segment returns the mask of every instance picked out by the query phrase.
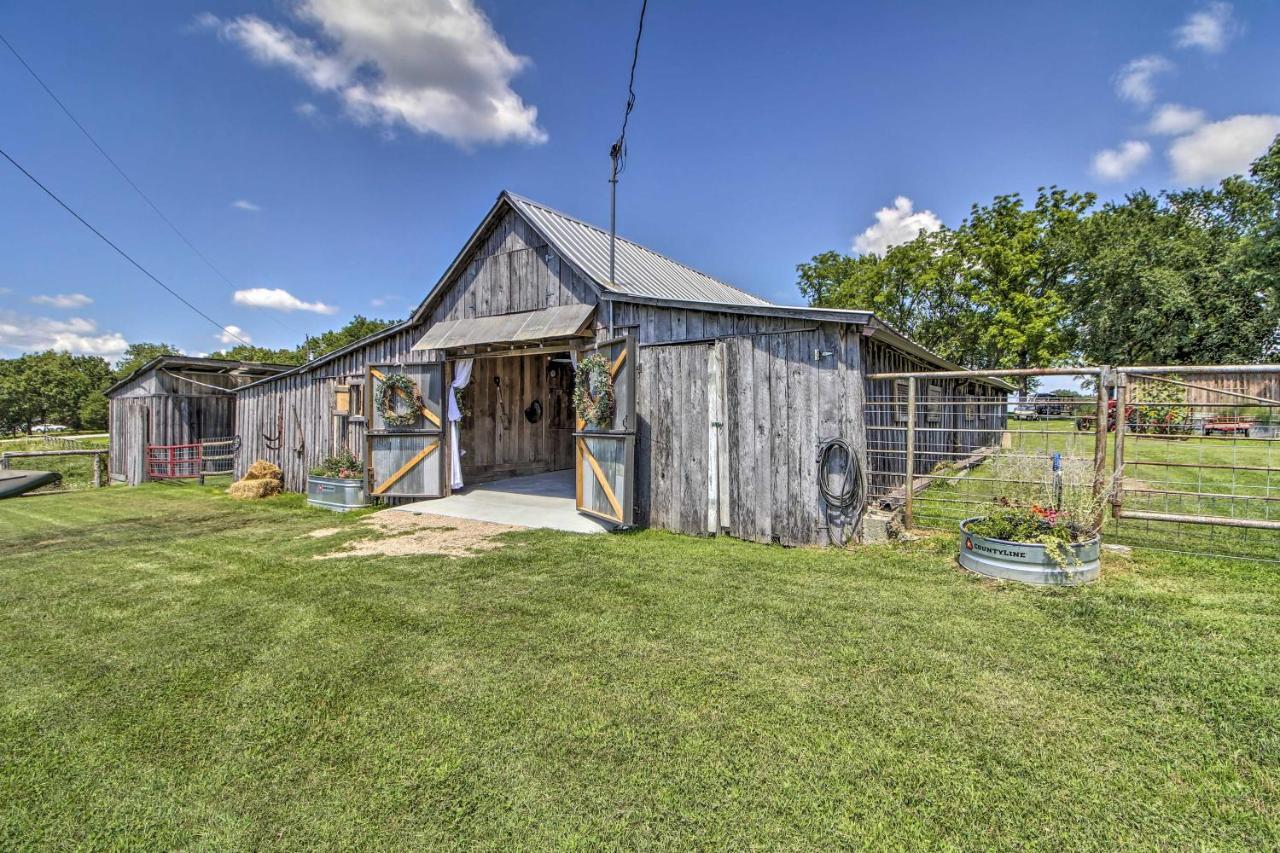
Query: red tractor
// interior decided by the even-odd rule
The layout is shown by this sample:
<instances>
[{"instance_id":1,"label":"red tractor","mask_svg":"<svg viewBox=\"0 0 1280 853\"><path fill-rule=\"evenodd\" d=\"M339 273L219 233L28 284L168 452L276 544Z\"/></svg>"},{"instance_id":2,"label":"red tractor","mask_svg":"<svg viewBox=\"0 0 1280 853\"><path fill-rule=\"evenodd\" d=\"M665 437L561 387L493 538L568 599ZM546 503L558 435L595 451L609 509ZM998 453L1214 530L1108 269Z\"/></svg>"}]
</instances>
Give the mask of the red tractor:
<instances>
[{"instance_id":1,"label":"red tractor","mask_svg":"<svg viewBox=\"0 0 1280 853\"><path fill-rule=\"evenodd\" d=\"M1077 431L1094 431L1096 424L1096 414L1087 414L1077 418L1075 422ZM1109 400L1107 410L1107 432L1113 432L1116 427L1116 400ZM1134 429L1136 422L1136 408L1129 404L1125 409L1125 418L1128 429Z\"/></svg>"}]
</instances>

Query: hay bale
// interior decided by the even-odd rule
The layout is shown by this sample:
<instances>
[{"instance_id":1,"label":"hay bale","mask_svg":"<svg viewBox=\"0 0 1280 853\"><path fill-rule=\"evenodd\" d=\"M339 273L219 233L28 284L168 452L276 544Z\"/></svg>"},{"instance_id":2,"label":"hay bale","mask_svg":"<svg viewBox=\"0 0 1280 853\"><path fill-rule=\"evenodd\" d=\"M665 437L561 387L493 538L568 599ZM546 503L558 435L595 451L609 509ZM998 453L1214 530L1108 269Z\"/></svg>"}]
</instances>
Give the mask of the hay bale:
<instances>
[{"instance_id":1,"label":"hay bale","mask_svg":"<svg viewBox=\"0 0 1280 853\"><path fill-rule=\"evenodd\" d=\"M270 480L281 482L283 478L281 469L277 466L264 460L256 460L248 469L243 479L245 481Z\"/></svg>"},{"instance_id":2,"label":"hay bale","mask_svg":"<svg viewBox=\"0 0 1280 853\"><path fill-rule=\"evenodd\" d=\"M229 496L235 499L244 500L264 499L281 493L281 485L279 481L274 479L244 479L232 484L228 489Z\"/></svg>"}]
</instances>

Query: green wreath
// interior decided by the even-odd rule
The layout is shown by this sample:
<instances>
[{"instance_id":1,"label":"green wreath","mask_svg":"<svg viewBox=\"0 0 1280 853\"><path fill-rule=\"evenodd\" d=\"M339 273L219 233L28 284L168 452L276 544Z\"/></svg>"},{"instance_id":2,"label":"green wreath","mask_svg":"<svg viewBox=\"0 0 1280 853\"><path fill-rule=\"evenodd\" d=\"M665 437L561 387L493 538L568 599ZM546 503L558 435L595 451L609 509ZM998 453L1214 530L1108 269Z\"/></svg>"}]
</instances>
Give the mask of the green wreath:
<instances>
[{"instance_id":1,"label":"green wreath","mask_svg":"<svg viewBox=\"0 0 1280 853\"><path fill-rule=\"evenodd\" d=\"M608 427L612 422L614 407L614 384L609 362L604 354L598 351L579 359L575 376L575 385L573 398L574 406L580 418L597 427Z\"/></svg>"},{"instance_id":2,"label":"green wreath","mask_svg":"<svg viewBox=\"0 0 1280 853\"><path fill-rule=\"evenodd\" d=\"M381 382L380 392L377 402L377 409L383 420L388 426L405 427L415 424L425 405L417 384L403 374L396 373L387 375ZM412 408L403 412L398 412L395 407L395 397L398 390L412 401Z\"/></svg>"}]
</instances>

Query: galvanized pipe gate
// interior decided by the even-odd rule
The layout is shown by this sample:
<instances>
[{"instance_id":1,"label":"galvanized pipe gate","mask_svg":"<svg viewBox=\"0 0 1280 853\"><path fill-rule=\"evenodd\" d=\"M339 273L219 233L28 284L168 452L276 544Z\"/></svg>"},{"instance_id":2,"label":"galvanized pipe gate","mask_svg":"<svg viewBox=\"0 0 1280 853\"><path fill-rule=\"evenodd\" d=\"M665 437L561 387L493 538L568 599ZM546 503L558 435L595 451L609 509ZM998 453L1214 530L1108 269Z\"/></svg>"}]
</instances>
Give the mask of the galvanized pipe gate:
<instances>
[{"instance_id":1,"label":"galvanized pipe gate","mask_svg":"<svg viewBox=\"0 0 1280 853\"><path fill-rule=\"evenodd\" d=\"M1280 563L1280 365L1104 366L961 371L876 373L867 376L868 454L871 502L902 510L906 525L952 529L967 515L981 514L1009 485L1035 489L1039 471L1056 455L1075 480L1073 488L1090 492L1099 506L1097 522L1110 542L1169 551ZM1073 377L1093 393L990 395L992 382L1033 377Z\"/></svg>"}]
</instances>

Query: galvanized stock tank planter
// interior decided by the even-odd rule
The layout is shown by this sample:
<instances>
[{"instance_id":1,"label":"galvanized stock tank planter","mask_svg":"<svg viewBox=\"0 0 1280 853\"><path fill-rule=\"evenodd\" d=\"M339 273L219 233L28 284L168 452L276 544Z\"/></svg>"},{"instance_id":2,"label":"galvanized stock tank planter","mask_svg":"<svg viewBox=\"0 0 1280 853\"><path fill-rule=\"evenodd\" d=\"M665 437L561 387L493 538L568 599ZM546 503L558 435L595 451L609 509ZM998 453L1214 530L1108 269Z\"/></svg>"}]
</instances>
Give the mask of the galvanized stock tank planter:
<instances>
[{"instance_id":1,"label":"galvanized stock tank planter","mask_svg":"<svg viewBox=\"0 0 1280 853\"><path fill-rule=\"evenodd\" d=\"M1100 541L1099 537L1069 546L1075 558L1062 565L1056 562L1045 546L1037 543L1012 542L986 537L970 532L969 525L982 519L975 517L964 520L960 526L961 533L959 561L964 568L987 577L1038 585L1078 585L1096 580L1100 571Z\"/></svg>"},{"instance_id":2,"label":"galvanized stock tank planter","mask_svg":"<svg viewBox=\"0 0 1280 853\"><path fill-rule=\"evenodd\" d=\"M364 480L310 475L307 480L307 501L311 505L335 511L348 511L368 506L369 502Z\"/></svg>"}]
</instances>

